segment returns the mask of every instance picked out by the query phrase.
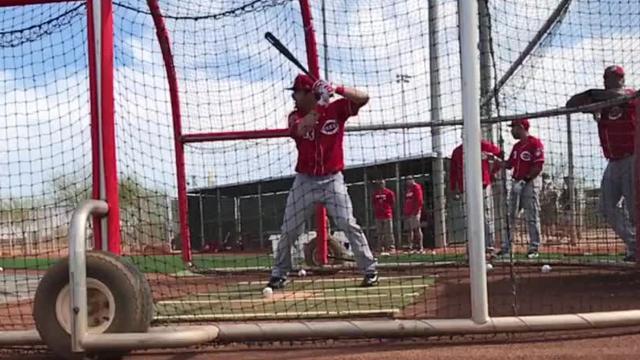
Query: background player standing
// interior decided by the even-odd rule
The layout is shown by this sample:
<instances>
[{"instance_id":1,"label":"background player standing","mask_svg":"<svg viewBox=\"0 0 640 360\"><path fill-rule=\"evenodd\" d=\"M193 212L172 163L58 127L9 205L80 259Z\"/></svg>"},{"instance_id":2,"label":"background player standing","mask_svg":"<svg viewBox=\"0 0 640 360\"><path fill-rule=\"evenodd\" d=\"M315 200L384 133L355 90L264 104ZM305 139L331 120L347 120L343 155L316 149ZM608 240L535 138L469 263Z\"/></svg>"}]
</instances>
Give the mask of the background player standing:
<instances>
[{"instance_id":1,"label":"background player standing","mask_svg":"<svg viewBox=\"0 0 640 360\"><path fill-rule=\"evenodd\" d=\"M600 142L604 155L608 162L602 178L600 192L600 211L610 226L626 245L626 252L625 261L636 262L635 216L634 154L637 114L640 109L640 98L637 97L626 103L603 109L593 116L598 124ZM606 68L603 75L605 91L599 90L590 90L573 96L567 103L566 107L575 107L612 99L624 95L636 95L635 89L625 88L625 73L622 67L614 65ZM623 197L626 211L621 211L616 207Z\"/></svg>"},{"instance_id":2,"label":"background player standing","mask_svg":"<svg viewBox=\"0 0 640 360\"><path fill-rule=\"evenodd\" d=\"M415 251L422 252L424 251L423 242L423 236L420 224L422 209L424 202L422 186L416 182L412 177L407 177L406 182L406 187L404 201L403 214L405 218L405 225L408 231L408 241L410 250Z\"/></svg>"},{"instance_id":3,"label":"background player standing","mask_svg":"<svg viewBox=\"0 0 640 360\"><path fill-rule=\"evenodd\" d=\"M482 164L482 178L484 202L485 228L485 243L487 252L493 252L494 240L494 235L493 218L490 212L491 208L490 206L492 175L500 168L491 165L495 159L501 159L503 155L502 151L498 146L487 140L481 140ZM451 158L449 178L450 189L456 196L460 196L464 192L463 151L463 145L461 144L452 151Z\"/></svg>"},{"instance_id":4,"label":"background player standing","mask_svg":"<svg viewBox=\"0 0 640 360\"><path fill-rule=\"evenodd\" d=\"M544 160L544 150L542 142L537 138L529 134L530 125L528 119L512 120L511 127L512 136L519 141L513 146L509 159L505 162L504 166L512 171L512 184L509 199L509 220L511 224L511 230L502 245L502 250L496 255L503 256L509 254L515 230L516 219L520 209L524 210L529 236L528 258L537 258L540 244L540 208L539 197L540 185L537 179L543 168Z\"/></svg>"},{"instance_id":5,"label":"background player standing","mask_svg":"<svg viewBox=\"0 0 640 360\"><path fill-rule=\"evenodd\" d=\"M373 207L376 226L376 235L377 239L375 249L382 255L387 255L391 252L395 252L395 241L393 233L393 209L396 199L395 193L386 187L385 179L382 179L376 182L376 189L372 196Z\"/></svg>"}]
</instances>

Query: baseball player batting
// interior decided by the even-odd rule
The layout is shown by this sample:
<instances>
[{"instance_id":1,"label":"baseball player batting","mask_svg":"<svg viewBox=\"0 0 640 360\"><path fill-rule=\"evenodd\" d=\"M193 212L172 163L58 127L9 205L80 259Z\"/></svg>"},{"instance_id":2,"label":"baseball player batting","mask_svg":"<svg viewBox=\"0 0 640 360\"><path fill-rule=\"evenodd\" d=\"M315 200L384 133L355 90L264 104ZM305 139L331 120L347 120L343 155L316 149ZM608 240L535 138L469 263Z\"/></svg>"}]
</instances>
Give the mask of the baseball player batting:
<instances>
[{"instance_id":1,"label":"baseball player batting","mask_svg":"<svg viewBox=\"0 0 640 360\"><path fill-rule=\"evenodd\" d=\"M510 125L512 136L519 141L513 147L509 158L504 165L507 169L512 170L512 184L509 199L508 214L510 223L514 225L520 208L524 210L530 240L527 255L530 259L537 258L541 239L539 194L541 186L538 177L542 171L544 162L544 148L542 142L537 138L529 134L530 122L526 119L513 120ZM515 225L512 229L503 243L502 248L497 255L502 256L508 255L510 251Z\"/></svg>"},{"instance_id":2,"label":"baseball player batting","mask_svg":"<svg viewBox=\"0 0 640 360\"><path fill-rule=\"evenodd\" d=\"M605 219L615 232L624 242L626 246L626 255L623 261L636 262L635 219L634 154L634 145L637 111L640 111L640 98L635 98L624 104L602 109L598 113L594 113L594 117L598 124L600 143L605 157L608 163L602 178L600 192L600 210ZM573 96L567 103L566 107L575 107L612 99L624 95L632 95L636 93L635 89L625 88L625 72L621 66L614 65L606 68L603 75L605 91L596 91L590 90ZM618 210L617 205L623 197L626 212Z\"/></svg>"},{"instance_id":3,"label":"baseball player batting","mask_svg":"<svg viewBox=\"0 0 640 360\"><path fill-rule=\"evenodd\" d=\"M338 229L344 232L351 246L358 268L365 275L361 286L375 286L378 282L376 263L364 234L353 215L352 205L342 173L344 168L343 153L343 140L346 120L350 117L357 115L359 109L370 100L367 94L358 90L342 86L335 87L323 80L314 81L309 75L300 74L296 77L292 89L296 108L288 117L289 134L295 141L298 153L295 180L288 194L280 239L275 252L275 260L270 279L267 286L273 289L281 289L286 285L287 273L292 269L291 250L292 242L297 240L303 231L304 222L311 214L317 202L323 203ZM334 93L343 96L338 100L329 102Z\"/></svg>"}]
</instances>

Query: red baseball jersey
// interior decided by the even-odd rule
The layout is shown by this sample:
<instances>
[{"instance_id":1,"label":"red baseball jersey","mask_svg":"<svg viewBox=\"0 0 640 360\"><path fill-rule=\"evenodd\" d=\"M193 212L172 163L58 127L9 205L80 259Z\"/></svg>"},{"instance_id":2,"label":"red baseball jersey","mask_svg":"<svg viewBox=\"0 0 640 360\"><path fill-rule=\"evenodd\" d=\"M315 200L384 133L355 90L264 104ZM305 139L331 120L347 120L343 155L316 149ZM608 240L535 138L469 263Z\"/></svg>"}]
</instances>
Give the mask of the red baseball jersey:
<instances>
[{"instance_id":1,"label":"red baseball jersey","mask_svg":"<svg viewBox=\"0 0 640 360\"><path fill-rule=\"evenodd\" d=\"M391 190L387 188L383 188L375 191L372 196L373 205L375 218L380 220L393 219L393 208L395 204L395 193Z\"/></svg>"},{"instance_id":2,"label":"red baseball jersey","mask_svg":"<svg viewBox=\"0 0 640 360\"><path fill-rule=\"evenodd\" d=\"M404 199L403 215L410 216L419 214L422 209L424 203L422 186L418 183L414 183L411 187L407 188Z\"/></svg>"},{"instance_id":3,"label":"red baseball jersey","mask_svg":"<svg viewBox=\"0 0 640 360\"><path fill-rule=\"evenodd\" d=\"M640 99L636 98L627 103L603 109L598 122L598 127L600 142L605 158L612 160L618 160L634 154L635 122L636 124L636 107L640 103ZM625 89L625 95L633 95L636 91L632 89Z\"/></svg>"},{"instance_id":4,"label":"red baseball jersey","mask_svg":"<svg viewBox=\"0 0 640 360\"><path fill-rule=\"evenodd\" d=\"M463 157L463 145L461 144L453 150L451 155L450 170L450 175L449 179L451 191L455 191L464 192ZM486 187L492 183L492 175L495 169L491 169L490 163L487 156L483 156L482 163L482 177L483 187ZM481 152L484 154L490 154L497 157L502 157L502 151L498 146L487 140L481 140Z\"/></svg>"},{"instance_id":5,"label":"red baseball jersey","mask_svg":"<svg viewBox=\"0 0 640 360\"><path fill-rule=\"evenodd\" d=\"M313 176L323 176L333 174L344 169L343 142L345 122L351 116L357 115L359 107L348 99L343 98L324 106L318 105L315 110L319 113L319 118L313 130L302 136L296 134L297 127L304 116L297 110L291 113L289 117L289 127L291 136L295 140L298 153L296 172Z\"/></svg>"},{"instance_id":6,"label":"red baseball jersey","mask_svg":"<svg viewBox=\"0 0 640 360\"><path fill-rule=\"evenodd\" d=\"M526 179L534 165L534 164L538 164L542 165L544 162L544 148L542 142L537 138L530 135L528 137L519 141L514 145L507 164L507 169L513 169L512 178L516 180L526 180Z\"/></svg>"}]
</instances>

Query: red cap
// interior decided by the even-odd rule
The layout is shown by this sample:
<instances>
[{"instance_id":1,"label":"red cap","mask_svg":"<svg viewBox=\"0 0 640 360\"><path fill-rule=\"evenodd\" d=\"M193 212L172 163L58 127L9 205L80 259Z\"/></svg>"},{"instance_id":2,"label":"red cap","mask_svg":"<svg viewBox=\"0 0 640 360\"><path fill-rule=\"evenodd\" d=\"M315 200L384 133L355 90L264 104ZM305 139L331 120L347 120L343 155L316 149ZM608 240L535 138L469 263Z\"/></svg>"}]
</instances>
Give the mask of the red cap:
<instances>
[{"instance_id":1,"label":"red cap","mask_svg":"<svg viewBox=\"0 0 640 360\"><path fill-rule=\"evenodd\" d=\"M624 70L621 66L615 65L611 65L613 66L609 66L605 69L604 74L605 76L609 74L615 74L621 77L623 77L625 73L624 74Z\"/></svg>"},{"instance_id":2,"label":"red cap","mask_svg":"<svg viewBox=\"0 0 640 360\"><path fill-rule=\"evenodd\" d=\"M525 118L526 119L517 119L512 121L510 125L510 127L520 126L524 128L524 129L528 131L530 127L530 125L529 120Z\"/></svg>"},{"instance_id":3,"label":"red cap","mask_svg":"<svg viewBox=\"0 0 640 360\"><path fill-rule=\"evenodd\" d=\"M315 82L311 77L305 74L298 74L295 79L293 86L289 88L286 89L289 90L294 90L292 91L300 90L311 91Z\"/></svg>"}]
</instances>

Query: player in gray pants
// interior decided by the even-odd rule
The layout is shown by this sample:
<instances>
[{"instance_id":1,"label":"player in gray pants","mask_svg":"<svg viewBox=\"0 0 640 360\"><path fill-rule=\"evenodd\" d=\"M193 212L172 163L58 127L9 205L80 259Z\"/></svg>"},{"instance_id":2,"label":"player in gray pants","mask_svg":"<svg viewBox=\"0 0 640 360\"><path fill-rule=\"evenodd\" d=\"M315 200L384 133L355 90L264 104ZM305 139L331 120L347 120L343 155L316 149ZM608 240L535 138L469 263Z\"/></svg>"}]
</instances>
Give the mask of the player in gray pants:
<instances>
[{"instance_id":1,"label":"player in gray pants","mask_svg":"<svg viewBox=\"0 0 640 360\"><path fill-rule=\"evenodd\" d=\"M605 108L594 114L594 118L598 124L599 137L604 156L608 159L608 164L603 175L600 192L600 211L614 231L623 241L626 246L626 255L623 261L636 262L635 193L634 168L635 133L637 125L637 114L640 110L640 99L636 90L624 87L625 83L625 73L623 68L616 65L606 67L603 76L605 90L593 89L571 96L565 107L576 107L613 99L624 95L629 96L637 96L625 103ZM618 207L619 202L624 199L625 211L621 211Z\"/></svg>"},{"instance_id":2,"label":"player in gray pants","mask_svg":"<svg viewBox=\"0 0 640 360\"><path fill-rule=\"evenodd\" d=\"M304 221L311 215L316 203L320 202L324 204L330 217L334 220L337 228L344 232L350 244L359 268L363 273L375 273L375 260L368 245L367 239L352 214L352 205L342 173L317 177L303 174L297 174L287 199L283 224L281 229L282 234L276 250L275 263L272 272L272 277L286 278L287 272L292 268L291 259L291 250L292 240L296 240L302 233L304 229Z\"/></svg>"},{"instance_id":3,"label":"player in gray pants","mask_svg":"<svg viewBox=\"0 0 640 360\"><path fill-rule=\"evenodd\" d=\"M287 199L280 239L276 248L271 276L267 286L273 289L279 289L285 286L288 272L292 269L291 250L292 244L303 233L305 220L309 217L317 202L324 204L337 229L344 232L349 242L359 269L365 275L361 286L375 286L378 282L376 263L364 234L353 215L352 205L342 173L344 168L342 143L345 124L348 118L357 114L359 109L368 102L368 95L355 89L340 86L336 88L321 80L316 81L306 75L301 74L296 77L292 90L297 109L289 115L289 128L291 136L296 142L298 157L296 168L297 174ZM343 98L329 102L334 92Z\"/></svg>"},{"instance_id":4,"label":"player in gray pants","mask_svg":"<svg viewBox=\"0 0 640 360\"><path fill-rule=\"evenodd\" d=\"M537 138L529 134L530 122L526 119L518 119L511 122L511 132L514 138L519 140L513 147L508 160L503 164L506 168L512 170L512 184L509 199L509 206L508 215L511 228L503 244L501 251L496 255L501 256L509 254L518 213L522 209L524 209L529 236L529 245L527 257L531 259L537 258L540 245L540 213L539 194L541 185L538 177L542 171L544 162L544 148L542 142Z\"/></svg>"},{"instance_id":5,"label":"player in gray pants","mask_svg":"<svg viewBox=\"0 0 640 360\"><path fill-rule=\"evenodd\" d=\"M599 209L616 234L622 239L626 246L627 250L625 261L636 261L636 247L635 206L633 206L635 197L634 181L633 177L634 171L634 156L628 156L619 160L610 160L605 170L601 183L601 188ZM623 197L624 209L618 208L618 204Z\"/></svg>"}]
</instances>

